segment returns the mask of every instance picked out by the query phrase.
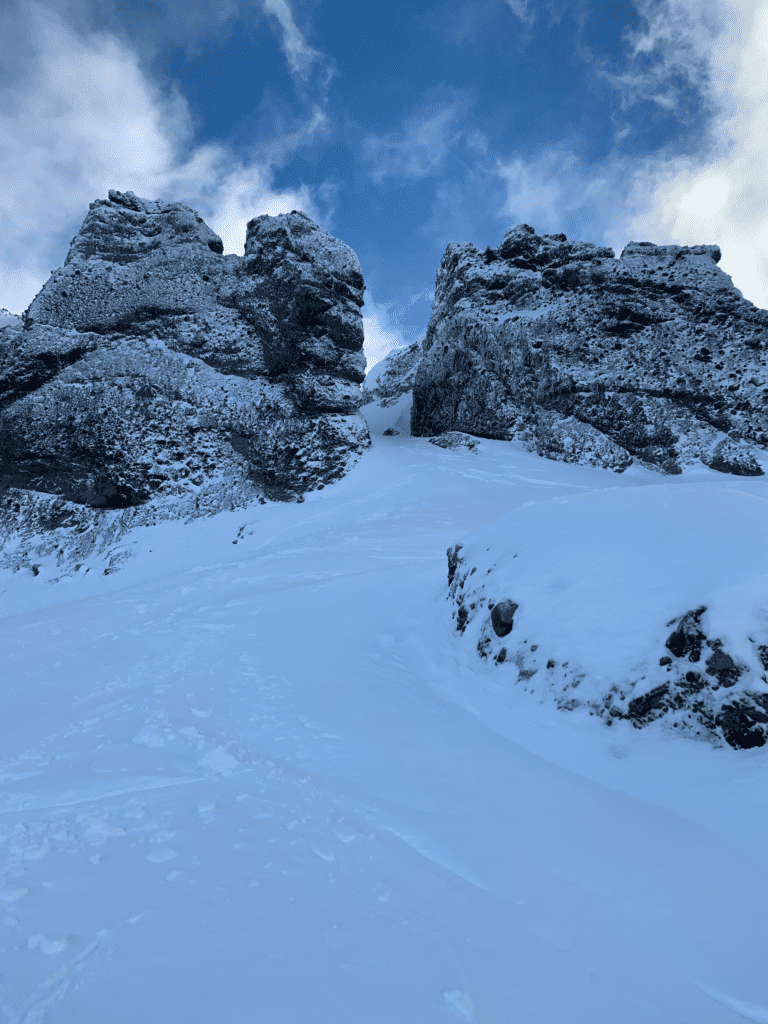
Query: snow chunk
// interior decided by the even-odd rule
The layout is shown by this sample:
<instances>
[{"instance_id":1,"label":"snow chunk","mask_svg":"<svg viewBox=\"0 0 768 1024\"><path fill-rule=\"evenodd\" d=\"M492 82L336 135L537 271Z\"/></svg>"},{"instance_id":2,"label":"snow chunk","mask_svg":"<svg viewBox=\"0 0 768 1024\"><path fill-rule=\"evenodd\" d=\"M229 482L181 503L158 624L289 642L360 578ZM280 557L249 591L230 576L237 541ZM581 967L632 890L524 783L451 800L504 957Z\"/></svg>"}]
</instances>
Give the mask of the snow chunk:
<instances>
[{"instance_id":1,"label":"snow chunk","mask_svg":"<svg viewBox=\"0 0 768 1024\"><path fill-rule=\"evenodd\" d=\"M217 773L225 773L230 771L239 765L239 762L221 746L219 746L204 756L199 762L199 766L203 768L207 768Z\"/></svg>"}]
</instances>

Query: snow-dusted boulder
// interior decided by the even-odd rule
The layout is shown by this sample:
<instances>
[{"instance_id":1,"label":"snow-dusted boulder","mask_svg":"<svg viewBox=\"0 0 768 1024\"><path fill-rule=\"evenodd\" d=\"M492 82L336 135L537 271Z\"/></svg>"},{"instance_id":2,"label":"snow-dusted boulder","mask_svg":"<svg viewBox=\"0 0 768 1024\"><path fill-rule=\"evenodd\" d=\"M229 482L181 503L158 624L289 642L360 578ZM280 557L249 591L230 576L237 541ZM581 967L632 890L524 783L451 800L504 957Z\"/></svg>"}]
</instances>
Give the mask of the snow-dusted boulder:
<instances>
[{"instance_id":1,"label":"snow-dusted boulder","mask_svg":"<svg viewBox=\"0 0 768 1024\"><path fill-rule=\"evenodd\" d=\"M657 720L681 733L719 740L741 748L764 745L768 736L768 554L765 501L739 490L683 482L675 485L613 488L524 506L472 534L448 551L448 595L458 642L472 645L502 687L525 687L565 709L600 716L609 724L623 718L639 728Z\"/></svg>"},{"instance_id":2,"label":"snow-dusted boulder","mask_svg":"<svg viewBox=\"0 0 768 1024\"><path fill-rule=\"evenodd\" d=\"M523 224L508 231L499 247L480 252L471 244L449 244L437 273L435 301L413 390L412 433L423 437L455 429L490 438L518 438L531 450L549 458L622 470L634 461L669 474L700 461L717 470L738 475L760 475L768 444L768 312L750 304L717 266L721 251L715 246L657 246L650 243L629 243L618 260L611 249L566 240L565 234L540 236Z\"/></svg>"},{"instance_id":3,"label":"snow-dusted boulder","mask_svg":"<svg viewBox=\"0 0 768 1024\"><path fill-rule=\"evenodd\" d=\"M23 332L6 326L0 351L0 436L3 488L58 496L63 501L95 508L129 508L172 496L186 509L230 506L234 487L242 501L253 497L294 498L337 479L369 442L367 427L358 413L364 369L362 316L364 280L355 253L300 213L253 219L248 225L244 256L224 256L222 242L194 211L179 203L153 202L111 190L108 199L94 202L60 269L54 272L27 312Z\"/></svg>"},{"instance_id":4,"label":"snow-dusted boulder","mask_svg":"<svg viewBox=\"0 0 768 1024\"><path fill-rule=\"evenodd\" d=\"M392 350L384 359L374 365L367 374L363 387L363 406L361 410L367 421L372 432L376 434L409 434L413 388L422 353L422 342L415 342L410 345Z\"/></svg>"}]
</instances>

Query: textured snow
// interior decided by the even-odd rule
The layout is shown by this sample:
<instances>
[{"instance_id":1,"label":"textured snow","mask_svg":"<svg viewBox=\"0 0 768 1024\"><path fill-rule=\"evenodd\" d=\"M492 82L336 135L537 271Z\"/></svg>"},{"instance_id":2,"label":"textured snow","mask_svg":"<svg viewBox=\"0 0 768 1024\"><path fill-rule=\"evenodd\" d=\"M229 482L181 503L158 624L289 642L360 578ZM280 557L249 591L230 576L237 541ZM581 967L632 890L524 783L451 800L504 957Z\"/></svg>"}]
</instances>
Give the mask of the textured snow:
<instances>
[{"instance_id":1,"label":"textured snow","mask_svg":"<svg viewBox=\"0 0 768 1024\"><path fill-rule=\"evenodd\" d=\"M615 657L641 656L647 611L633 589L653 584L652 567L668 557L655 599L663 613L677 595L734 584L739 603L723 604L722 628L741 636L752 599L742 586L744 572L764 572L759 550L748 566L748 544L761 543L760 516L768 492L763 477L737 480L703 469L671 478L633 467L624 474L544 460L506 442L483 440L475 450L438 448L422 438L375 436L373 447L342 481L295 504L271 504L128 530L123 543L134 554L105 576L100 558L64 573L54 551L43 557L36 576L26 569L3 575L2 882L0 1013L4 1024L80 1021L257 1024L420 1024L468 1020L480 1024L727 1024L768 1019L764 943L768 857L768 753L734 750L617 722L610 728L583 710L563 713L543 694L509 684L456 632L446 588L446 548L458 541L544 558L538 582L532 560L526 571L541 594L556 595L548 538L564 559L558 570L573 594L628 613ZM603 565L587 565L579 540L598 536L599 508L614 516ZM577 646L587 613L564 602L558 643ZM678 552L670 539L683 523L691 532Z\"/></svg>"},{"instance_id":2,"label":"textured snow","mask_svg":"<svg viewBox=\"0 0 768 1024\"><path fill-rule=\"evenodd\" d=\"M764 634L768 618L768 491L764 488L759 496L737 488L714 489L707 480L667 489L652 486L609 489L533 503L462 539L467 557L478 567L479 579L492 567L486 590L497 601L509 596L519 603L515 628L558 658L575 659L600 677L618 679L646 657L650 637L663 643L669 633L668 622L693 608L707 604L709 628L757 671L763 670L747 637Z\"/></svg>"},{"instance_id":3,"label":"textured snow","mask_svg":"<svg viewBox=\"0 0 768 1024\"><path fill-rule=\"evenodd\" d=\"M463 539L450 591L456 603L456 628L481 657L494 659L498 666L495 684L512 688L518 685L555 697L561 708L584 707L607 718L629 714L639 725L654 717L666 716L664 724L723 742L717 721L721 708L745 700L761 722L768 719L761 705L768 691L768 493L732 488L713 490L709 481L700 479L671 488L648 486L609 489L528 504ZM694 613L704 639L693 659L665 643L684 616ZM491 618L491 609L504 600L515 604L513 628L498 636ZM721 678L716 671L715 649L732 674ZM649 693L656 694L647 707L637 701ZM725 739L735 735L727 722ZM760 694L757 708L749 698Z\"/></svg>"}]
</instances>

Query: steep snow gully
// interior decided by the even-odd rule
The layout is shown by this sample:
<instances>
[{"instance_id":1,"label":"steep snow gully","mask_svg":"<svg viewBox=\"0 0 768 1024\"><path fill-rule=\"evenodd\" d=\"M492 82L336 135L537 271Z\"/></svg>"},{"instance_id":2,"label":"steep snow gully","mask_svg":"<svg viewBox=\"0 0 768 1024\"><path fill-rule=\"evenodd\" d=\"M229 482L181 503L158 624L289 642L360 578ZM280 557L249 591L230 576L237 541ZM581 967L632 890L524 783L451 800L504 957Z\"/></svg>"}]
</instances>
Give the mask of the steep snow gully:
<instances>
[{"instance_id":1,"label":"steep snow gully","mask_svg":"<svg viewBox=\"0 0 768 1024\"><path fill-rule=\"evenodd\" d=\"M212 318L203 356L178 349L194 311L165 310L162 359L194 374L160 381L145 401L179 405L179 444L211 441L210 474L200 485L178 465L141 504L110 508L92 448L74 480L95 502L30 487L44 444L21 413L6 420L17 447L29 436L28 476L13 478L2 557L3 706L0 759L0 1024L623 1024L767 1024L768 816L768 483L764 433L750 418L764 364L763 311L745 310L726 283L718 406L682 407L683 387L657 407L642 391L659 349L631 368L637 401L623 391L615 407L630 419L643 406L646 445L577 415L599 407L601 368L632 350L595 306L592 345L569 369L553 338L564 289L586 281L551 265L565 240L519 231L489 255L457 249L444 326L433 322L430 347L400 350L368 375L360 418L354 396L360 279L350 250L292 215L256 226L279 242L280 303L301 297L302 342L294 369L221 366ZM274 494L259 476L259 445L232 447L233 427L213 416L199 431L185 431L198 376L216 374L217 385L274 393L270 417L287 403L306 480ZM105 259L80 245L60 280L109 266L120 281L142 262L224 260L192 210L122 198L96 207L142 228L130 262L107 234L93 234ZM258 266L231 264L248 300L208 299L279 350L283 321L258 299ZM540 349L497 327L498 302L538 303L547 288L556 297ZM138 396L144 384L113 353L157 348L159 335L107 337L87 329L122 374L116 386ZM474 316L458 289L464 263L482 301L482 359L457 328ZM675 292L656 287L655 317L675 301L680 323L694 316L684 281ZM687 261L722 284L711 252L665 253L683 276ZM18 319L0 315L0 342L20 358L28 349ZM455 387L462 358L482 383L483 408ZM504 399L491 430L466 433L495 393ZM730 385L742 335L751 360L748 387ZM324 282L337 307L314 284L313 251L330 254ZM215 490L230 464L252 475L225 494ZM327 466L318 462L325 422L339 426ZM34 328L73 345L83 325ZM110 474L142 473L113 446ZM702 383L709 368L696 351L685 373ZM524 286L520 296L490 286L506 274ZM519 406L507 386L516 375L528 390ZM81 385L60 365L57 389ZM549 385L537 391L533 376L546 362ZM423 434L409 434L413 403ZM310 384L328 399L307 404Z\"/></svg>"}]
</instances>

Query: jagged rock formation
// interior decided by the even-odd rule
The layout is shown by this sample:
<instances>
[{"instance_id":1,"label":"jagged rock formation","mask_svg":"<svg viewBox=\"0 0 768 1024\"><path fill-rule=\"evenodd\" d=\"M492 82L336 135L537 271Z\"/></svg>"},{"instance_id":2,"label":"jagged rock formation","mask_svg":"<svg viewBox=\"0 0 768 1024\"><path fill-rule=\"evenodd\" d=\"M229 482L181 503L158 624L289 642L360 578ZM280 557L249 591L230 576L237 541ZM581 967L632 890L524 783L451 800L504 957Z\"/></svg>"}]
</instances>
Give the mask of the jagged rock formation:
<instances>
[{"instance_id":1,"label":"jagged rock formation","mask_svg":"<svg viewBox=\"0 0 768 1024\"><path fill-rule=\"evenodd\" d=\"M3 491L18 507L32 491L57 496L60 502L100 509L126 509L171 496L187 510L202 507L212 510L230 502L235 484L243 501L258 495L291 500L337 479L370 441L358 412L364 369L362 317L364 280L355 254L300 213L258 217L248 224L244 257L222 255L223 243L192 209L178 203L153 202L111 190L108 199L94 202L60 269L54 272L25 315L24 328L5 326L0 343L0 447Z\"/></svg>"},{"instance_id":2,"label":"jagged rock formation","mask_svg":"<svg viewBox=\"0 0 768 1024\"><path fill-rule=\"evenodd\" d=\"M613 488L520 508L448 549L448 596L455 636L474 647L480 660L492 667L495 687L521 687L567 711L581 709L611 725L623 720L640 729L657 723L678 733L740 748L762 747L768 739L768 594L764 572L768 557L764 499L743 491L677 483L667 490L656 487ZM717 552L706 540L718 536Z\"/></svg>"},{"instance_id":3,"label":"jagged rock formation","mask_svg":"<svg viewBox=\"0 0 768 1024\"><path fill-rule=\"evenodd\" d=\"M427 436L459 429L482 437L520 439L532 451L558 460L603 466L620 472L634 462L672 474L700 460L715 470L738 475L760 475L768 444L768 313L745 300L717 265L721 253L716 246L657 246L650 243L629 243L618 260L612 250L581 242L568 242L564 234L539 236L529 225L509 229L499 247L480 252L471 244L449 244L437 273L435 302L414 387L411 428L414 435Z\"/></svg>"}]
</instances>

